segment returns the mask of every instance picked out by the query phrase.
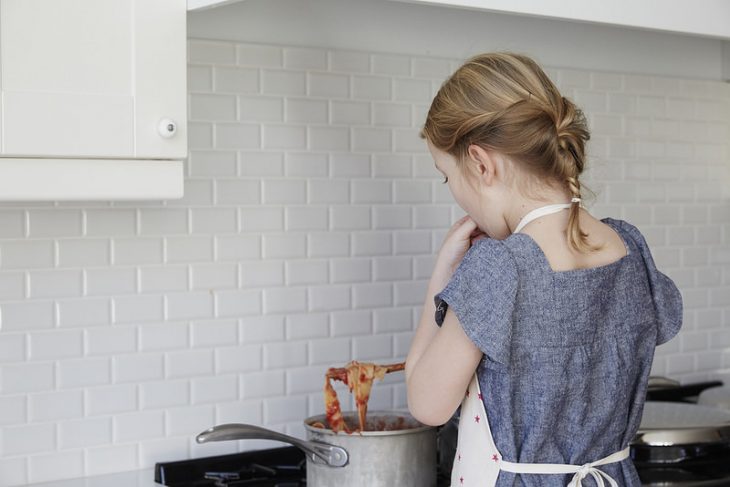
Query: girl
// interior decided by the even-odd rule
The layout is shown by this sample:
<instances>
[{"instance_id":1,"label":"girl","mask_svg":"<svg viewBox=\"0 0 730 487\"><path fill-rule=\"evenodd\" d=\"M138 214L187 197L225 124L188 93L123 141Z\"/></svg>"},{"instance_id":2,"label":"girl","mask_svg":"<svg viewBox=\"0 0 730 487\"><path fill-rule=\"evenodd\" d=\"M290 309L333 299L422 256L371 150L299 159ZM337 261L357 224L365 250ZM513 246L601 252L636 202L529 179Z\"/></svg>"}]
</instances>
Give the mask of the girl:
<instances>
[{"instance_id":1,"label":"girl","mask_svg":"<svg viewBox=\"0 0 730 487\"><path fill-rule=\"evenodd\" d=\"M591 485L640 486L640 481L629 455L629 445L640 424L655 347L676 336L682 324L683 300L674 282L656 268L645 239L637 228L624 220L611 218L596 219L582 207L579 177L585 164L585 143L590 137L583 112L561 94L540 67L526 55L496 51L471 57L442 84L432 103L421 135L456 201L467 214L450 228L438 253L419 324L406 361L408 403L411 413L424 424L443 425L461 404L458 443L452 471L451 486L570 486Z\"/></svg>"}]
</instances>

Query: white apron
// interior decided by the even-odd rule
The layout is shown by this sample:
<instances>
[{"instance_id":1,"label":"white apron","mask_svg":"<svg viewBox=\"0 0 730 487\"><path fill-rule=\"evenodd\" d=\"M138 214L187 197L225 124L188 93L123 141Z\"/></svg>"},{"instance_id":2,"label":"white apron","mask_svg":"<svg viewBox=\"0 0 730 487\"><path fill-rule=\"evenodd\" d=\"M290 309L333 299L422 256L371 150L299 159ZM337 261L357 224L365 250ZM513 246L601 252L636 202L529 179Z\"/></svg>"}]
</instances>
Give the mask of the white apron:
<instances>
[{"instance_id":1,"label":"white apron","mask_svg":"<svg viewBox=\"0 0 730 487\"><path fill-rule=\"evenodd\" d=\"M564 474L575 473L568 487L581 487L583 478L591 475L598 487L605 487L604 479L613 487L618 487L616 480L596 467L606 464L620 461L628 457L630 452L629 447L596 461L582 465L538 463L517 463L504 461L493 440L476 373L472 377L461 406L458 433L457 448L452 468L451 487L491 487L495 485L500 470L516 473L543 474ZM570 204L554 204L537 208L528 213L520 222L513 233L516 233L530 221L541 216L570 207Z\"/></svg>"}]
</instances>

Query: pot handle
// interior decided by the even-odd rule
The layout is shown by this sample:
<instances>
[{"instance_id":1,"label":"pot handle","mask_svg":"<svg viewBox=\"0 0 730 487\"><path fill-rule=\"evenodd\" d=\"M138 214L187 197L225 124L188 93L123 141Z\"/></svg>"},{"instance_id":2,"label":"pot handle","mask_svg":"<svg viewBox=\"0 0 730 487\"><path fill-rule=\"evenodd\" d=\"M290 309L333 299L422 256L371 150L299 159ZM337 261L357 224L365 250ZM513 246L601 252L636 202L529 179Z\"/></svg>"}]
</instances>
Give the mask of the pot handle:
<instances>
[{"instance_id":1,"label":"pot handle","mask_svg":"<svg viewBox=\"0 0 730 487\"><path fill-rule=\"evenodd\" d=\"M348 463L350 457L344 448L315 440L306 441L268 429L249 424L233 423L228 423L211 427L196 436L196 443L203 443L217 441L252 439L261 439L281 441L297 447L306 453L313 462L333 467L345 467Z\"/></svg>"}]
</instances>

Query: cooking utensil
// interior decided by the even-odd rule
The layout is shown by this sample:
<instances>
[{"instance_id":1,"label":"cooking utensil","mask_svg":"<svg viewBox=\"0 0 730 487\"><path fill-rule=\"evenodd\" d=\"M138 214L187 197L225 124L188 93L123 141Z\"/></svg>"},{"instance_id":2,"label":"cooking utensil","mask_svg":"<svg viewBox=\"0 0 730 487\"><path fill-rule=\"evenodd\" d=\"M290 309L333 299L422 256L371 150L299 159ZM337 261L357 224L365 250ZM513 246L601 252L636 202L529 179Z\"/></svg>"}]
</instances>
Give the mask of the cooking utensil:
<instances>
[{"instance_id":1,"label":"cooking utensil","mask_svg":"<svg viewBox=\"0 0 730 487\"><path fill-rule=\"evenodd\" d=\"M366 431L351 434L334 432L330 429L313 426L318 423L326 424L325 415L314 416L303 420L307 437L306 441L253 425L231 423L212 427L196 436L197 443L245 439L268 439L286 442L302 449L307 456L307 485L314 487L436 487L437 474L436 427L422 425L407 412L395 411L372 411L368 413ZM354 425L357 421L357 412L343 413L344 419Z\"/></svg>"}]
</instances>

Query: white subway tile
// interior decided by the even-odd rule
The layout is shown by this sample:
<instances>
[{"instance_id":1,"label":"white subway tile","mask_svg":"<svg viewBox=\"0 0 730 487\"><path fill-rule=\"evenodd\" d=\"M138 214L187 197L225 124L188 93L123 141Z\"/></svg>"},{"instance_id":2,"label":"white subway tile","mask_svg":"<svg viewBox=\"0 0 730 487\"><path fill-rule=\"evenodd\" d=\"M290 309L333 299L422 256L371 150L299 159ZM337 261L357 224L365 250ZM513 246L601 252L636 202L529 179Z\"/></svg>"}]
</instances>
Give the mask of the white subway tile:
<instances>
[{"instance_id":1,"label":"white subway tile","mask_svg":"<svg viewBox=\"0 0 730 487\"><path fill-rule=\"evenodd\" d=\"M148 380L155 380L162 379L164 374L164 362L162 353L137 353L133 354L118 355L112 357L112 370L115 383L128 382L136 382Z\"/></svg>"},{"instance_id":2,"label":"white subway tile","mask_svg":"<svg viewBox=\"0 0 730 487\"><path fill-rule=\"evenodd\" d=\"M210 64L231 64L235 62L235 45L233 44L199 39L190 39L188 42L188 61Z\"/></svg>"},{"instance_id":3,"label":"white subway tile","mask_svg":"<svg viewBox=\"0 0 730 487\"><path fill-rule=\"evenodd\" d=\"M349 285L327 285L325 286L310 286L308 294L309 298L309 310L316 311L342 309L348 309L351 305L351 290Z\"/></svg>"},{"instance_id":4,"label":"white subway tile","mask_svg":"<svg viewBox=\"0 0 730 487\"><path fill-rule=\"evenodd\" d=\"M237 399L239 397L238 386L238 375L228 374L230 375L196 378L191 380L192 402L194 404L223 402Z\"/></svg>"},{"instance_id":5,"label":"white subway tile","mask_svg":"<svg viewBox=\"0 0 730 487\"><path fill-rule=\"evenodd\" d=\"M125 445L103 446L92 448L87 450L86 458L87 462L87 475L98 475L115 472L133 470L137 468L138 447L135 443L131 445Z\"/></svg>"},{"instance_id":6,"label":"white subway tile","mask_svg":"<svg viewBox=\"0 0 730 487\"><path fill-rule=\"evenodd\" d=\"M262 260L258 261L248 260L240 263L240 279L241 287L257 287L283 285L285 281L284 276L284 261L280 260Z\"/></svg>"},{"instance_id":7,"label":"white subway tile","mask_svg":"<svg viewBox=\"0 0 730 487\"><path fill-rule=\"evenodd\" d=\"M261 69L262 83L261 89L264 94L291 95L303 95L306 89L305 74L294 70L274 69L265 69Z\"/></svg>"},{"instance_id":8,"label":"white subway tile","mask_svg":"<svg viewBox=\"0 0 730 487\"><path fill-rule=\"evenodd\" d=\"M356 180L352 181L352 202L356 204L363 203L390 203L393 199L392 193L393 185L391 181L383 180L370 180L364 179L362 180Z\"/></svg>"},{"instance_id":9,"label":"white subway tile","mask_svg":"<svg viewBox=\"0 0 730 487\"><path fill-rule=\"evenodd\" d=\"M241 376L241 391L243 399L261 398L284 395L285 391L285 371L281 370L277 371L269 371L248 373Z\"/></svg>"},{"instance_id":10,"label":"white subway tile","mask_svg":"<svg viewBox=\"0 0 730 487\"><path fill-rule=\"evenodd\" d=\"M145 410L165 408L175 406L179 406L188 405L190 401L190 386L188 380L171 380L169 379L164 381L146 382L139 385L140 403L140 407Z\"/></svg>"},{"instance_id":11,"label":"white subway tile","mask_svg":"<svg viewBox=\"0 0 730 487\"><path fill-rule=\"evenodd\" d=\"M450 208L446 206L416 206L414 209L414 226L417 228L450 228Z\"/></svg>"},{"instance_id":12,"label":"white subway tile","mask_svg":"<svg viewBox=\"0 0 730 487\"><path fill-rule=\"evenodd\" d=\"M139 327L139 345L141 351L162 350L174 350L187 348L189 343L188 337L189 333L187 323L169 323L165 324L146 324Z\"/></svg>"},{"instance_id":13,"label":"white subway tile","mask_svg":"<svg viewBox=\"0 0 730 487\"><path fill-rule=\"evenodd\" d=\"M275 67L282 66L283 60L282 48L276 46L272 46L252 44L238 44L235 46L237 57L237 63L242 65L263 66L273 66Z\"/></svg>"},{"instance_id":14,"label":"white subway tile","mask_svg":"<svg viewBox=\"0 0 730 487\"><path fill-rule=\"evenodd\" d=\"M356 126L351 128L352 134L352 150L359 152L390 152L392 143L392 137L393 131L385 128L372 127L358 127Z\"/></svg>"},{"instance_id":15,"label":"white subway tile","mask_svg":"<svg viewBox=\"0 0 730 487\"><path fill-rule=\"evenodd\" d=\"M331 259L330 272L330 279L332 283L358 282L371 281L371 260L368 258L346 258L344 259Z\"/></svg>"},{"instance_id":16,"label":"white subway tile","mask_svg":"<svg viewBox=\"0 0 730 487\"><path fill-rule=\"evenodd\" d=\"M343 311L334 311L331 315L332 336L337 337L341 336L348 337L360 335L368 335L372 333L373 329L372 322L373 322L371 310L345 310Z\"/></svg>"},{"instance_id":17,"label":"white subway tile","mask_svg":"<svg viewBox=\"0 0 730 487\"><path fill-rule=\"evenodd\" d=\"M21 455L47 451L56 449L56 432L55 423L47 423L33 424L14 426L6 426L3 430L3 434L0 438L0 450L5 455Z\"/></svg>"},{"instance_id":18,"label":"white subway tile","mask_svg":"<svg viewBox=\"0 0 730 487\"><path fill-rule=\"evenodd\" d=\"M314 232L307 235L307 240L308 256L313 257L330 257L347 256L350 252L350 234L346 232Z\"/></svg>"},{"instance_id":19,"label":"white subway tile","mask_svg":"<svg viewBox=\"0 0 730 487\"><path fill-rule=\"evenodd\" d=\"M261 240L259 235L224 235L215 237L216 260L221 261L235 261L258 258L261 256Z\"/></svg>"},{"instance_id":20,"label":"white subway tile","mask_svg":"<svg viewBox=\"0 0 730 487\"><path fill-rule=\"evenodd\" d=\"M329 99L336 98L348 98L350 91L349 83L350 77L347 75L313 72L308 72L307 77L308 95L316 97L325 97Z\"/></svg>"},{"instance_id":21,"label":"white subway tile","mask_svg":"<svg viewBox=\"0 0 730 487\"><path fill-rule=\"evenodd\" d=\"M348 50L331 50L328 52L329 64L329 69L332 71L341 71L349 73L363 72L366 73L370 71L370 62L368 53Z\"/></svg>"},{"instance_id":22,"label":"white subway tile","mask_svg":"<svg viewBox=\"0 0 730 487\"><path fill-rule=\"evenodd\" d=\"M424 181L394 181L394 187L395 203L427 203L431 201L431 183Z\"/></svg>"},{"instance_id":23,"label":"white subway tile","mask_svg":"<svg viewBox=\"0 0 730 487\"><path fill-rule=\"evenodd\" d=\"M182 435L188 436L197 434L211 427L214 423L214 406L210 405L205 405L201 406L190 406L175 408L170 408L166 410L166 431L169 436Z\"/></svg>"},{"instance_id":24,"label":"white subway tile","mask_svg":"<svg viewBox=\"0 0 730 487\"><path fill-rule=\"evenodd\" d=\"M256 149L261 147L261 130L259 125L255 124L249 124L217 123L215 126L215 147L222 149Z\"/></svg>"},{"instance_id":25,"label":"white subway tile","mask_svg":"<svg viewBox=\"0 0 730 487\"><path fill-rule=\"evenodd\" d=\"M26 360L26 335L19 333L4 333L0 335L0 363L14 362Z\"/></svg>"},{"instance_id":26,"label":"white subway tile","mask_svg":"<svg viewBox=\"0 0 730 487\"><path fill-rule=\"evenodd\" d=\"M82 212L79 210L61 210L57 209L43 210L28 210L28 236L32 238L39 237L59 237L78 236L82 234Z\"/></svg>"},{"instance_id":27,"label":"white subway tile","mask_svg":"<svg viewBox=\"0 0 730 487\"><path fill-rule=\"evenodd\" d=\"M58 241L58 252L59 266L64 267L100 266L109 266L111 261L110 239L63 239Z\"/></svg>"},{"instance_id":28,"label":"white subway tile","mask_svg":"<svg viewBox=\"0 0 730 487\"><path fill-rule=\"evenodd\" d=\"M255 93L259 91L259 73L257 69L222 66L217 66L213 68L214 90L218 93Z\"/></svg>"},{"instance_id":29,"label":"white subway tile","mask_svg":"<svg viewBox=\"0 0 730 487\"><path fill-rule=\"evenodd\" d=\"M308 131L308 147L313 150L344 151L348 151L350 147L350 131L348 127L328 126L318 126L310 125Z\"/></svg>"},{"instance_id":30,"label":"white subway tile","mask_svg":"<svg viewBox=\"0 0 730 487\"><path fill-rule=\"evenodd\" d=\"M224 205L258 204L261 200L261 186L258 180L251 179L247 180L222 180L216 181L216 200L217 204ZM210 212L206 213L202 212L197 213L193 209L193 223L196 224L195 217L196 214L202 219L211 214ZM235 228L235 212L234 215L234 223L232 228Z\"/></svg>"},{"instance_id":31,"label":"white subway tile","mask_svg":"<svg viewBox=\"0 0 730 487\"><path fill-rule=\"evenodd\" d=\"M28 334L29 359L34 360L52 360L62 358L67 358L80 357L83 353L83 330L55 330L32 332Z\"/></svg>"},{"instance_id":32,"label":"white subway tile","mask_svg":"<svg viewBox=\"0 0 730 487\"><path fill-rule=\"evenodd\" d=\"M375 257L373 261L374 281L408 280L412 279L412 261L411 257Z\"/></svg>"},{"instance_id":33,"label":"white subway tile","mask_svg":"<svg viewBox=\"0 0 730 487\"><path fill-rule=\"evenodd\" d=\"M422 305L426 294L427 281L407 281L394 283L394 305L398 306L411 305Z\"/></svg>"},{"instance_id":34,"label":"white subway tile","mask_svg":"<svg viewBox=\"0 0 730 487\"><path fill-rule=\"evenodd\" d=\"M84 454L83 450L73 450L69 451L63 451L40 455L33 455L28 458L29 466L28 470L29 474L29 481L35 483L82 477L84 474ZM1 471L0 477L5 478Z\"/></svg>"},{"instance_id":35,"label":"white subway tile","mask_svg":"<svg viewBox=\"0 0 730 487\"><path fill-rule=\"evenodd\" d=\"M170 237L165 239L166 245L166 260L171 263L188 262L211 261L213 256L213 237L206 235L204 236Z\"/></svg>"},{"instance_id":36,"label":"white subway tile","mask_svg":"<svg viewBox=\"0 0 730 487\"><path fill-rule=\"evenodd\" d=\"M391 103L375 102L373 105L373 124L379 126L411 126L411 105L402 103ZM398 84L396 80L396 91L398 88Z\"/></svg>"},{"instance_id":37,"label":"white subway tile","mask_svg":"<svg viewBox=\"0 0 730 487\"><path fill-rule=\"evenodd\" d=\"M263 292L263 310L265 314L277 313L302 312L307 310L306 288L302 287L296 287L294 288L279 288L265 289Z\"/></svg>"},{"instance_id":38,"label":"white subway tile","mask_svg":"<svg viewBox=\"0 0 730 487\"><path fill-rule=\"evenodd\" d=\"M412 329L411 308L392 308L390 309L378 309L373 311L374 327L375 334L382 334L396 332L408 331Z\"/></svg>"},{"instance_id":39,"label":"white subway tile","mask_svg":"<svg viewBox=\"0 0 730 487\"><path fill-rule=\"evenodd\" d=\"M235 152L231 151L215 151L191 150L189 154L188 161L190 169L190 175L194 177L232 177L237 175L237 157Z\"/></svg>"},{"instance_id":40,"label":"white subway tile","mask_svg":"<svg viewBox=\"0 0 730 487\"><path fill-rule=\"evenodd\" d=\"M238 273L236 264L232 263L222 263L220 264L193 264L191 267L192 274L191 287L197 290L203 289L224 288L237 287L237 275Z\"/></svg>"},{"instance_id":41,"label":"white subway tile","mask_svg":"<svg viewBox=\"0 0 730 487\"><path fill-rule=\"evenodd\" d=\"M24 210L17 209L19 210L4 210L0 211L0 238L21 238L26 236L26 215Z\"/></svg>"},{"instance_id":42,"label":"white subway tile","mask_svg":"<svg viewBox=\"0 0 730 487\"><path fill-rule=\"evenodd\" d=\"M295 421L304 419L306 412L306 396L287 396L279 398L271 398L264 400L264 419L268 424L272 424L288 421Z\"/></svg>"},{"instance_id":43,"label":"white subway tile","mask_svg":"<svg viewBox=\"0 0 730 487\"><path fill-rule=\"evenodd\" d=\"M7 271L0 274L0 300L4 301L11 300L19 300L25 298L26 289L25 272L7 272Z\"/></svg>"},{"instance_id":44,"label":"white subway tile","mask_svg":"<svg viewBox=\"0 0 730 487\"><path fill-rule=\"evenodd\" d=\"M137 409L138 396L136 384L121 384L117 385L104 386L85 389L87 416L103 415L124 412L133 411ZM139 386L144 387L146 383Z\"/></svg>"},{"instance_id":45,"label":"white subway tile","mask_svg":"<svg viewBox=\"0 0 730 487\"><path fill-rule=\"evenodd\" d=\"M261 291L257 290L224 290L214 292L215 302L216 316L223 317L236 317L260 313L262 308L261 299Z\"/></svg>"},{"instance_id":46,"label":"white subway tile","mask_svg":"<svg viewBox=\"0 0 730 487\"><path fill-rule=\"evenodd\" d=\"M285 171L287 176L292 177L327 177L328 173L328 156L326 152L289 152L286 156Z\"/></svg>"},{"instance_id":47,"label":"white subway tile","mask_svg":"<svg viewBox=\"0 0 730 487\"><path fill-rule=\"evenodd\" d=\"M166 296L166 315L168 320L176 320L200 318L213 317L213 303L214 299L212 293L205 291L198 292L171 293Z\"/></svg>"},{"instance_id":48,"label":"white subway tile","mask_svg":"<svg viewBox=\"0 0 730 487\"><path fill-rule=\"evenodd\" d=\"M429 80L401 78L393 78L393 85L394 99L405 102L409 101L419 103L419 102L428 103L432 98L431 84Z\"/></svg>"},{"instance_id":49,"label":"white subway tile","mask_svg":"<svg viewBox=\"0 0 730 487\"><path fill-rule=\"evenodd\" d=\"M189 119L196 121L231 121L236 120L236 96L225 94L211 94L193 93L188 96L190 101L189 108Z\"/></svg>"},{"instance_id":50,"label":"white subway tile","mask_svg":"<svg viewBox=\"0 0 730 487\"><path fill-rule=\"evenodd\" d=\"M163 240L159 237L138 237L134 238L118 238L113 241L113 257L115 265L146 264L155 264L163 262Z\"/></svg>"},{"instance_id":51,"label":"white subway tile","mask_svg":"<svg viewBox=\"0 0 730 487\"><path fill-rule=\"evenodd\" d=\"M347 178L370 177L371 173L371 158L370 154L346 153L335 153L331 155L331 177L340 178Z\"/></svg>"},{"instance_id":52,"label":"white subway tile","mask_svg":"<svg viewBox=\"0 0 730 487\"><path fill-rule=\"evenodd\" d=\"M83 447L108 443L112 441L111 428L111 417L100 417L98 418L88 418L76 420L64 421L59 424L59 446L63 449Z\"/></svg>"},{"instance_id":53,"label":"white subway tile","mask_svg":"<svg viewBox=\"0 0 730 487\"><path fill-rule=\"evenodd\" d=\"M198 65L189 65L187 69L187 87L189 92L208 92L212 91L212 69L210 66Z\"/></svg>"},{"instance_id":54,"label":"white subway tile","mask_svg":"<svg viewBox=\"0 0 730 487\"><path fill-rule=\"evenodd\" d=\"M306 203L306 185L304 180L263 180L263 202L267 204L301 204Z\"/></svg>"},{"instance_id":55,"label":"white subway tile","mask_svg":"<svg viewBox=\"0 0 730 487\"><path fill-rule=\"evenodd\" d=\"M139 295L135 296L118 296L113 299L114 315L114 323L133 323L155 321L160 321L164 319L164 305L162 296L150 295Z\"/></svg>"},{"instance_id":56,"label":"white subway tile","mask_svg":"<svg viewBox=\"0 0 730 487\"><path fill-rule=\"evenodd\" d=\"M115 442L127 442L164 437L164 411L147 411L125 414L118 414L113 417L113 436Z\"/></svg>"},{"instance_id":57,"label":"white subway tile","mask_svg":"<svg viewBox=\"0 0 730 487\"><path fill-rule=\"evenodd\" d=\"M352 286L353 290L353 308L375 308L381 306L392 306L392 285L389 283L364 283L362 284L355 284Z\"/></svg>"},{"instance_id":58,"label":"white subway tile","mask_svg":"<svg viewBox=\"0 0 730 487\"><path fill-rule=\"evenodd\" d=\"M395 128L392 130L393 136L393 149L397 152L425 152L427 148L425 141L418 136L418 128Z\"/></svg>"},{"instance_id":59,"label":"white subway tile","mask_svg":"<svg viewBox=\"0 0 730 487\"><path fill-rule=\"evenodd\" d=\"M263 236L263 255L264 259L290 258L306 257L306 234L290 234L269 234Z\"/></svg>"},{"instance_id":60,"label":"white subway tile","mask_svg":"<svg viewBox=\"0 0 730 487\"><path fill-rule=\"evenodd\" d=\"M29 419L33 422L53 421L54 420L80 418L84 416L84 399L83 390L74 390L47 392L28 395L29 413Z\"/></svg>"},{"instance_id":61,"label":"white subway tile","mask_svg":"<svg viewBox=\"0 0 730 487\"><path fill-rule=\"evenodd\" d=\"M86 228L86 236L103 236L108 237L132 235L136 234L137 230L137 212L133 209L89 209L85 210Z\"/></svg>"},{"instance_id":62,"label":"white subway tile","mask_svg":"<svg viewBox=\"0 0 730 487\"><path fill-rule=\"evenodd\" d=\"M353 356L358 357L358 360L365 361L386 360L391 358L393 354L392 349L392 337L389 335L375 335L371 336L360 336L352 338L353 346Z\"/></svg>"},{"instance_id":63,"label":"white subway tile","mask_svg":"<svg viewBox=\"0 0 730 487\"><path fill-rule=\"evenodd\" d=\"M277 207L261 207L257 208L241 208L239 212L241 232L271 231L284 229L284 212L283 208Z\"/></svg>"},{"instance_id":64,"label":"white subway tile","mask_svg":"<svg viewBox=\"0 0 730 487\"><path fill-rule=\"evenodd\" d=\"M327 313L308 313L304 314L291 314L286 317L286 340L297 340L307 338L315 338L326 337L329 333L329 322Z\"/></svg>"},{"instance_id":65,"label":"white subway tile","mask_svg":"<svg viewBox=\"0 0 730 487\"><path fill-rule=\"evenodd\" d=\"M371 228L371 220L370 215L371 211L371 207L367 205L353 206L338 206L330 206L331 227L335 230L365 230Z\"/></svg>"},{"instance_id":66,"label":"white subway tile","mask_svg":"<svg viewBox=\"0 0 730 487\"><path fill-rule=\"evenodd\" d=\"M215 351L215 369L216 373L234 372L244 372L261 369L262 363L262 350L260 345L249 345L243 346L217 348Z\"/></svg>"},{"instance_id":67,"label":"white subway tile","mask_svg":"<svg viewBox=\"0 0 730 487\"><path fill-rule=\"evenodd\" d=\"M353 255L358 256L363 256L386 255L391 254L391 244L392 232L352 232L352 243Z\"/></svg>"},{"instance_id":68,"label":"white subway tile","mask_svg":"<svg viewBox=\"0 0 730 487\"><path fill-rule=\"evenodd\" d=\"M238 323L234 320L224 320L220 321L201 321L192 323L191 328L192 346L196 348L208 347L218 345L226 345L238 342Z\"/></svg>"},{"instance_id":69,"label":"white subway tile","mask_svg":"<svg viewBox=\"0 0 730 487\"><path fill-rule=\"evenodd\" d=\"M238 108L240 121L261 122L280 122L284 121L284 100L278 97L270 96L238 96L239 103Z\"/></svg>"},{"instance_id":70,"label":"white subway tile","mask_svg":"<svg viewBox=\"0 0 730 487\"><path fill-rule=\"evenodd\" d=\"M268 342L283 341L285 337L284 317L280 316L257 316L253 317L246 317L241 320L240 329L240 334L242 342L247 344Z\"/></svg>"},{"instance_id":71,"label":"white subway tile","mask_svg":"<svg viewBox=\"0 0 730 487\"><path fill-rule=\"evenodd\" d=\"M310 365L323 364L321 365L332 366L332 364L343 364L349 361L350 358L351 340L348 336L344 338L328 338L317 340L309 340L309 361Z\"/></svg>"},{"instance_id":72,"label":"white subway tile","mask_svg":"<svg viewBox=\"0 0 730 487\"><path fill-rule=\"evenodd\" d=\"M36 298L69 297L81 296L83 285L83 273L79 270L52 270L50 271L31 271L28 275L29 280L30 298Z\"/></svg>"},{"instance_id":73,"label":"white subway tile","mask_svg":"<svg viewBox=\"0 0 730 487\"><path fill-rule=\"evenodd\" d=\"M306 260L291 260L286 262L286 284L289 285L315 284L328 281L328 260L312 260L308 259Z\"/></svg>"},{"instance_id":74,"label":"white subway tile","mask_svg":"<svg viewBox=\"0 0 730 487\"><path fill-rule=\"evenodd\" d=\"M54 264L54 246L52 241L40 240L7 240L0 243L0 254L2 257L0 264L1 269L20 269L43 268L52 267Z\"/></svg>"},{"instance_id":75,"label":"white subway tile","mask_svg":"<svg viewBox=\"0 0 730 487\"><path fill-rule=\"evenodd\" d=\"M91 296L108 295L120 295L134 293L137 291L137 274L135 268L111 268L107 269L102 268L98 269L88 269L84 271L86 286L86 293Z\"/></svg>"},{"instance_id":76,"label":"white subway tile","mask_svg":"<svg viewBox=\"0 0 730 487\"><path fill-rule=\"evenodd\" d=\"M302 98L285 98L285 121L292 123L328 123L328 102L325 100L321 100Z\"/></svg>"},{"instance_id":77,"label":"white subway tile","mask_svg":"<svg viewBox=\"0 0 730 487\"><path fill-rule=\"evenodd\" d=\"M312 70L322 70L327 69L327 51L321 49L300 47L292 47L283 49L284 57L284 66L291 69Z\"/></svg>"},{"instance_id":78,"label":"white subway tile","mask_svg":"<svg viewBox=\"0 0 730 487\"><path fill-rule=\"evenodd\" d=\"M21 301L17 302L8 302L2 303L2 329L5 331L16 331L34 329L46 329L54 327L55 313L53 302L49 301Z\"/></svg>"},{"instance_id":79,"label":"white subway tile","mask_svg":"<svg viewBox=\"0 0 730 487\"><path fill-rule=\"evenodd\" d=\"M299 231L326 230L328 227L328 210L326 206L289 206L285 209L286 231Z\"/></svg>"},{"instance_id":80,"label":"white subway tile","mask_svg":"<svg viewBox=\"0 0 730 487\"><path fill-rule=\"evenodd\" d=\"M448 59L428 58L412 58L412 76L419 77L444 79L451 74L450 62Z\"/></svg>"},{"instance_id":81,"label":"white subway tile","mask_svg":"<svg viewBox=\"0 0 730 487\"><path fill-rule=\"evenodd\" d=\"M0 425L9 425L26 423L28 419L27 412L26 414L27 406L28 396L19 394L17 395L4 395L0 397ZM0 467L0 473L3 471Z\"/></svg>"},{"instance_id":82,"label":"white subway tile","mask_svg":"<svg viewBox=\"0 0 730 487\"><path fill-rule=\"evenodd\" d=\"M369 102L347 101L332 100L331 103L330 115L331 123L335 124L356 125L369 125L371 120L371 110Z\"/></svg>"},{"instance_id":83,"label":"white subway tile","mask_svg":"<svg viewBox=\"0 0 730 487\"><path fill-rule=\"evenodd\" d=\"M373 208L373 228L381 230L384 229L408 229L412 226L411 212L411 206L377 206ZM394 235L394 239L398 236L398 231Z\"/></svg>"},{"instance_id":84,"label":"white subway tile","mask_svg":"<svg viewBox=\"0 0 730 487\"><path fill-rule=\"evenodd\" d=\"M188 289L188 266L183 266L167 265L169 266L149 267L144 267L140 268L140 290L144 293L170 291L183 291Z\"/></svg>"},{"instance_id":85,"label":"white subway tile","mask_svg":"<svg viewBox=\"0 0 730 487\"><path fill-rule=\"evenodd\" d=\"M411 72L411 62L409 57L401 55L386 53L379 53L375 54L371 54L372 64L372 69L373 73L389 75L409 75Z\"/></svg>"},{"instance_id":86,"label":"white subway tile","mask_svg":"<svg viewBox=\"0 0 730 487\"><path fill-rule=\"evenodd\" d=\"M352 76L353 98L357 99L376 100L391 100L391 78L384 76L371 76L358 74Z\"/></svg>"},{"instance_id":87,"label":"white subway tile","mask_svg":"<svg viewBox=\"0 0 730 487\"><path fill-rule=\"evenodd\" d=\"M333 180L327 179L311 179L307 180L309 199L309 203L313 204L324 203L348 203L350 198L350 186L348 180L337 179Z\"/></svg>"},{"instance_id":88,"label":"white subway tile","mask_svg":"<svg viewBox=\"0 0 730 487\"><path fill-rule=\"evenodd\" d=\"M60 388L71 388L87 386L96 386L109 383L111 382L111 369L109 357L88 358L58 361L58 382ZM53 371L51 367L50 371L51 385L53 382Z\"/></svg>"}]
</instances>

